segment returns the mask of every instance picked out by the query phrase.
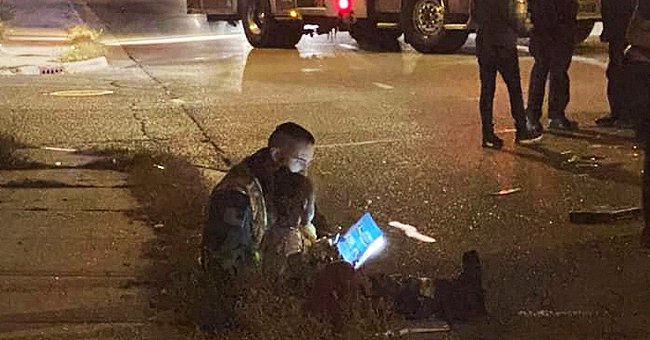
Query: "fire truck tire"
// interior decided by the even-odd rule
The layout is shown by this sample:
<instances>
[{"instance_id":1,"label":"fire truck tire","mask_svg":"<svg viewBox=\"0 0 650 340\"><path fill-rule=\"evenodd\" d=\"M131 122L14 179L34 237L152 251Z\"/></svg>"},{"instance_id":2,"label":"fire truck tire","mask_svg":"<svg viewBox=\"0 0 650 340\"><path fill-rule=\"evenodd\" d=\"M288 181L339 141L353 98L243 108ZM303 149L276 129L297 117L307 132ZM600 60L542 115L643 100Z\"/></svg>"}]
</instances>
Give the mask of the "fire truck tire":
<instances>
[{"instance_id":1,"label":"fire truck tire","mask_svg":"<svg viewBox=\"0 0 650 340\"><path fill-rule=\"evenodd\" d=\"M405 0L403 3L403 9L401 13L401 26L404 32L405 41L410 44L413 48L422 53L452 53L458 50L467 41L468 31L449 31L444 29L445 19L445 5L443 0Z\"/></svg>"},{"instance_id":2,"label":"fire truck tire","mask_svg":"<svg viewBox=\"0 0 650 340\"><path fill-rule=\"evenodd\" d=\"M401 48L397 39L401 36L402 32L398 29L379 29L374 21L364 19L360 19L350 27L350 34L358 43L360 48L367 50L380 51L400 51Z\"/></svg>"},{"instance_id":3,"label":"fire truck tire","mask_svg":"<svg viewBox=\"0 0 650 340\"><path fill-rule=\"evenodd\" d=\"M595 25L595 21L591 20L579 20L577 26L577 28L574 41L576 45L580 44L586 40L590 35L593 30Z\"/></svg>"},{"instance_id":4,"label":"fire truck tire","mask_svg":"<svg viewBox=\"0 0 650 340\"><path fill-rule=\"evenodd\" d=\"M454 53L460 49L466 42L468 37L468 32L464 31L446 31L439 44L435 47L433 51L434 53L449 54Z\"/></svg>"},{"instance_id":5,"label":"fire truck tire","mask_svg":"<svg viewBox=\"0 0 650 340\"><path fill-rule=\"evenodd\" d=\"M297 43L299 42L303 35L303 31L304 25L303 21L292 21L288 22L276 22L274 26L273 35L273 42L271 47L282 48L294 48Z\"/></svg>"},{"instance_id":6,"label":"fire truck tire","mask_svg":"<svg viewBox=\"0 0 650 340\"><path fill-rule=\"evenodd\" d=\"M244 31L247 39L252 46L258 48L292 48L298 43L302 36L304 23L301 21L279 21L272 17L269 0L245 0L241 9L241 15Z\"/></svg>"}]
</instances>

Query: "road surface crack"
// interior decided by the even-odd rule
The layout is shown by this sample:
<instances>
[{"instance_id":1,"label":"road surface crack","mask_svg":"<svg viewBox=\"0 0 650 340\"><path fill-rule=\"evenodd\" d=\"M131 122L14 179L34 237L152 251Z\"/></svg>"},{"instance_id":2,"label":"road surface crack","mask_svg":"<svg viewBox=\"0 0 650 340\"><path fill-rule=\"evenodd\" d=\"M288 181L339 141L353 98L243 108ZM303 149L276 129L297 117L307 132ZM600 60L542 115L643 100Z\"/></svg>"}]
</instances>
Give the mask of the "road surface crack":
<instances>
[{"instance_id":1,"label":"road surface crack","mask_svg":"<svg viewBox=\"0 0 650 340\"><path fill-rule=\"evenodd\" d=\"M209 135L206 129L189 109L186 104L182 103L179 106L184 114L189 118L200 132L203 138L212 148L222 162L229 167L233 165L233 162L231 158L227 156L226 152L220 147L217 144ZM172 95L172 89L154 75L151 72L126 50L124 51L129 57L145 75L160 86L165 92L166 97L171 100L177 98ZM144 125L142 125L141 129L144 131ZM134 111L134 118L136 115Z\"/></svg>"}]
</instances>

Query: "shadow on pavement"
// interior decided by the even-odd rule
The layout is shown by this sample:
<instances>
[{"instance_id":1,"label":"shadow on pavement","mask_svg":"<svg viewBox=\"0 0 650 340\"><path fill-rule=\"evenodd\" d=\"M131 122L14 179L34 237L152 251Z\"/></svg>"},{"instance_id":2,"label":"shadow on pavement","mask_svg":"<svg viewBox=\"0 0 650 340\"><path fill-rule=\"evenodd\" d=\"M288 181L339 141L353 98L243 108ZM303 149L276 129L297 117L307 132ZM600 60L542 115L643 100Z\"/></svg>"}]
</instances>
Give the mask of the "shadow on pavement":
<instances>
[{"instance_id":1,"label":"shadow on pavement","mask_svg":"<svg viewBox=\"0 0 650 340\"><path fill-rule=\"evenodd\" d=\"M199 170L183 160L169 156L138 155L134 159L130 169L129 183L133 193L142 208L135 214L134 218L143 218L154 227L157 236L145 246L145 255L151 262L151 266L147 268L138 282L132 282L134 286L141 285L148 288L149 294L147 298L154 313L150 321L156 324L176 327L189 338L196 336L195 317L200 299L200 273L198 262L200 236L208 194Z\"/></svg>"},{"instance_id":2,"label":"shadow on pavement","mask_svg":"<svg viewBox=\"0 0 650 340\"><path fill-rule=\"evenodd\" d=\"M548 165L559 171L568 172L577 175L586 175L592 178L603 181L611 181L622 184L637 186L641 186L641 181L639 176L627 170L622 167L623 163L585 163L585 167L580 167L567 162L568 157L561 152L554 151L547 148L542 145L532 145L525 148L536 152L537 154L526 153L503 149L502 151L527 160ZM597 166L591 166L588 164L597 164Z\"/></svg>"}]
</instances>

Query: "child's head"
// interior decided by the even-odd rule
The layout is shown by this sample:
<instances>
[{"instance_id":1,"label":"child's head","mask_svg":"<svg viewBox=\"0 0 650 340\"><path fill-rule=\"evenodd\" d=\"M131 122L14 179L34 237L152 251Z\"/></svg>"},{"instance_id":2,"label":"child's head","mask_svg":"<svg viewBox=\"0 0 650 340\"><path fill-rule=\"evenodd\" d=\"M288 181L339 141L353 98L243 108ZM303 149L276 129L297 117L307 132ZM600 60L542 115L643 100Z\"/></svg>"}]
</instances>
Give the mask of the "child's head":
<instances>
[{"instance_id":1,"label":"child's head","mask_svg":"<svg viewBox=\"0 0 650 340\"><path fill-rule=\"evenodd\" d=\"M310 216L313 212L313 199L314 195L312 183L307 177L297 173L293 173L290 169L283 167L274 174L273 187L270 201L273 211L274 223L283 227L296 227L310 223Z\"/></svg>"}]
</instances>

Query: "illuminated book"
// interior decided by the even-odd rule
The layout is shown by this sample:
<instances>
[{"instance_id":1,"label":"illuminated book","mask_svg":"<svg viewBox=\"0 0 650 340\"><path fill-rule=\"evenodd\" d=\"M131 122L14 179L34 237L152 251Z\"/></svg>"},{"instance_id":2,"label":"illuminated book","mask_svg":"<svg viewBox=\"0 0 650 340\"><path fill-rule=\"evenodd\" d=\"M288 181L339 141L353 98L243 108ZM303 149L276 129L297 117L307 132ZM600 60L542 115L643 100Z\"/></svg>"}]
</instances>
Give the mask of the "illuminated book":
<instances>
[{"instance_id":1,"label":"illuminated book","mask_svg":"<svg viewBox=\"0 0 650 340\"><path fill-rule=\"evenodd\" d=\"M350 263L356 269L360 268L366 261L383 250L386 243L383 232L378 226L369 213L365 213L358 222L351 226L347 233L340 237L336 245L339 253L345 262Z\"/></svg>"}]
</instances>

